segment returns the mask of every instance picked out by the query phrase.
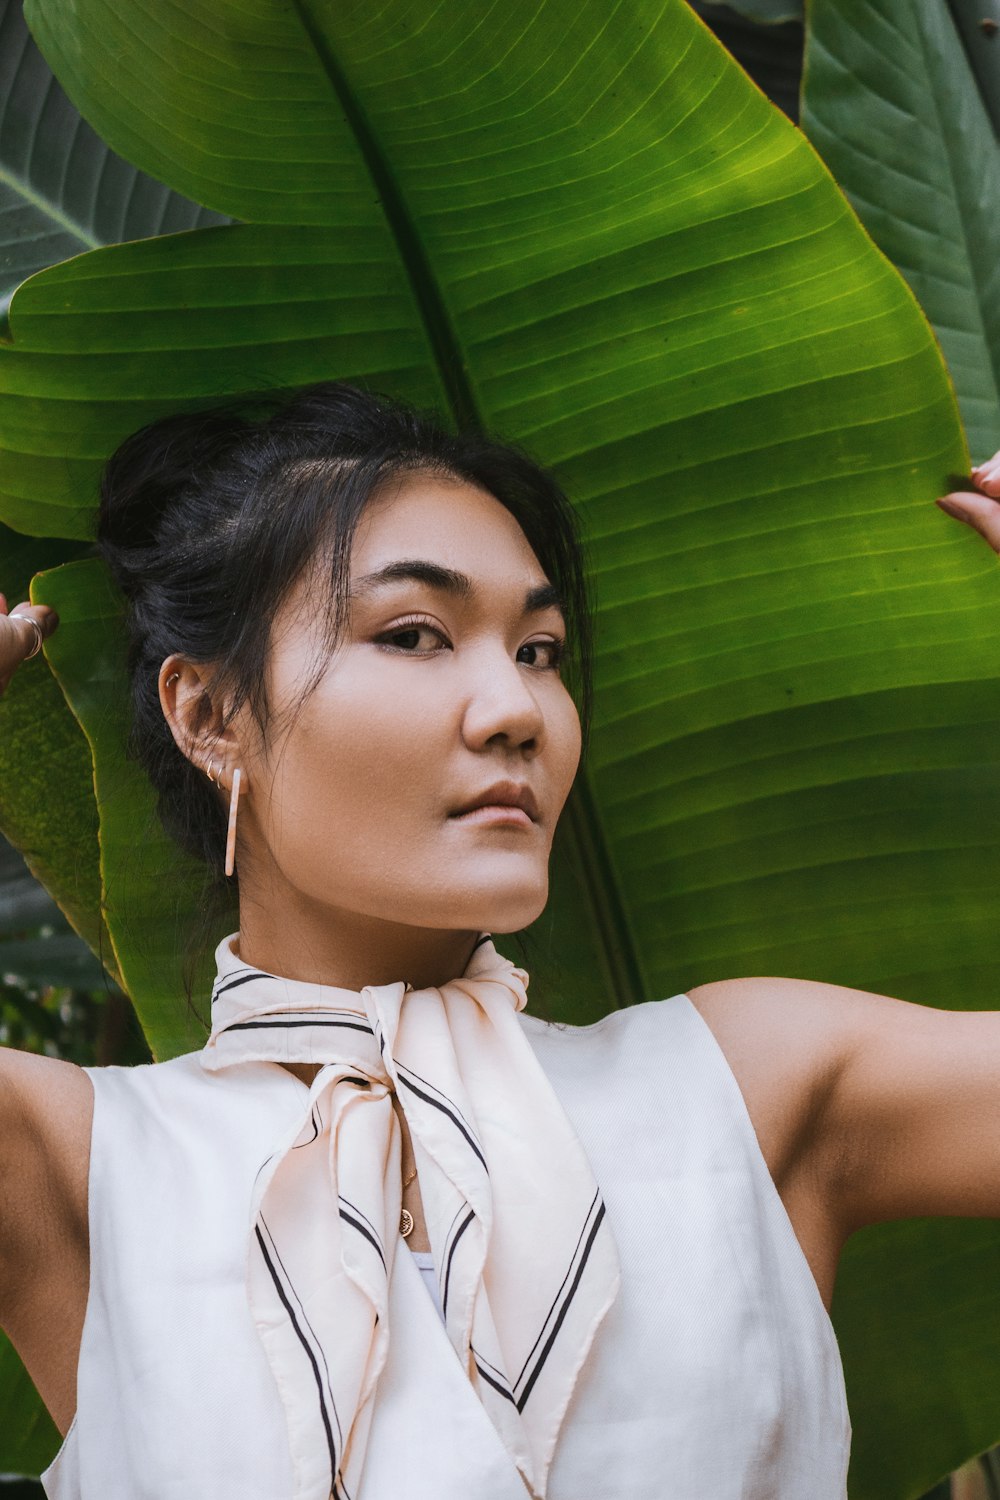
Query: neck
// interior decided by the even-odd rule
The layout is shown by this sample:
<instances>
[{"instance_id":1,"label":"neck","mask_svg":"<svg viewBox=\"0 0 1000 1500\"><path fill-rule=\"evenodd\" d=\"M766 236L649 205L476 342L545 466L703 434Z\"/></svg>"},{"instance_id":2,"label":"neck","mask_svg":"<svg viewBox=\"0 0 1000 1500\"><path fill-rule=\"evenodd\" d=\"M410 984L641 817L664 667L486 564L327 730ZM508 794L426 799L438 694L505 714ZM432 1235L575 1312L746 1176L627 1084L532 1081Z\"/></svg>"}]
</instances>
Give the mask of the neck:
<instances>
[{"instance_id":1,"label":"neck","mask_svg":"<svg viewBox=\"0 0 1000 1500\"><path fill-rule=\"evenodd\" d=\"M357 991L365 986L405 981L418 988L442 985L463 973L479 935L477 931L426 929L394 923L325 906L300 904L291 910L283 906L280 910L243 898L241 893L238 953L243 962L280 977Z\"/></svg>"}]
</instances>

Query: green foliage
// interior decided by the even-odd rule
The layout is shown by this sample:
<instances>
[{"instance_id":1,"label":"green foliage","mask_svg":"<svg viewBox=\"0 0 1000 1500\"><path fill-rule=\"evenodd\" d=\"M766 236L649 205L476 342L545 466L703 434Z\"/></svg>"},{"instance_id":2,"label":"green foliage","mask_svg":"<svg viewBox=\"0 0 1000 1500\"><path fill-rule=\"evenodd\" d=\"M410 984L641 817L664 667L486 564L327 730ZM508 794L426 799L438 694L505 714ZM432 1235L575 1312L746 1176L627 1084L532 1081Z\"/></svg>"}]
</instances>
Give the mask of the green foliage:
<instances>
[{"instance_id":1,"label":"green foliage","mask_svg":"<svg viewBox=\"0 0 1000 1500\"><path fill-rule=\"evenodd\" d=\"M60 626L47 645L48 660L89 742L94 768L94 783L100 815L100 855L104 913L125 988L133 996L147 1039L156 1056L170 1056L203 1045L205 1030L197 1013L183 1004L178 979L178 912L189 923L203 895L204 871L169 842L156 816L155 798L145 774L122 754L128 693L120 642L121 601L104 567L95 559L82 559L36 576L32 585L32 602L51 604L59 612ZM215 970L204 967L213 959L210 949L202 958L202 993L208 993ZM235 906L229 915L227 931L239 926Z\"/></svg>"},{"instance_id":2,"label":"green foliage","mask_svg":"<svg viewBox=\"0 0 1000 1500\"><path fill-rule=\"evenodd\" d=\"M845 1368L854 1416L850 1500L910 1499L997 1440L997 1286L1000 1279L1000 1226L994 1221L918 1220L868 1230L849 1242L842 1262L834 1308L835 1325L853 1332L844 1343Z\"/></svg>"},{"instance_id":3,"label":"green foliage","mask_svg":"<svg viewBox=\"0 0 1000 1500\"><path fill-rule=\"evenodd\" d=\"M112 963L109 939L101 921L101 889L98 862L98 816L93 794L93 770L86 740L40 656L16 673L0 701L0 830L21 852L30 867L93 950ZM50 568L81 553L79 543L26 537L0 526L1 586L11 607L29 597L30 579L41 569Z\"/></svg>"},{"instance_id":4,"label":"green foliage","mask_svg":"<svg viewBox=\"0 0 1000 1500\"><path fill-rule=\"evenodd\" d=\"M99 245L218 222L221 217L185 200L115 156L71 106L30 37L22 15L20 0L0 0L0 308L5 306L16 286L33 272Z\"/></svg>"},{"instance_id":5,"label":"green foliage","mask_svg":"<svg viewBox=\"0 0 1000 1500\"><path fill-rule=\"evenodd\" d=\"M3 1393L4 1414L2 1448L3 1462L7 1473L31 1475L40 1473L52 1458L60 1441L57 1430L24 1374L16 1353L6 1339L0 1334L0 1389Z\"/></svg>"},{"instance_id":6,"label":"green foliage","mask_svg":"<svg viewBox=\"0 0 1000 1500\"><path fill-rule=\"evenodd\" d=\"M992 123L995 134L1000 137L1000 10L1000 0L947 0L948 8L963 43L979 91ZM994 1480L994 1488L1000 1487L1000 1480Z\"/></svg>"},{"instance_id":7,"label":"green foliage","mask_svg":"<svg viewBox=\"0 0 1000 1500\"><path fill-rule=\"evenodd\" d=\"M96 469L115 442L150 416L233 393L329 376L356 378L501 429L553 465L581 510L598 595L598 709L592 757L567 825L532 990L569 1020L736 972L804 974L947 1005L991 1004L997 850L994 565L970 538L949 530L929 502L968 458L939 351L910 291L875 249L808 144L747 81L682 2L523 0L481 14L456 0L375 11L355 0L276 6L49 0L28 9L37 37L70 95L110 144L178 190L248 223L102 249L34 277L13 299L10 347L0 349L0 516L23 532L84 541L92 535ZM852 1492L902 1500L948 1468L968 1416L1000 1434L1000 1398L970 1390L968 1343L947 1334L971 1288L983 1308L997 1305L994 1234L951 1224L944 1239L880 1232L851 1249L837 1307L859 1457ZM81 844L88 881L98 868L115 956L159 1055L190 1044L177 961L196 891L150 828L151 794L124 759L121 641L112 597L93 560L81 556L35 580L32 597L56 602L65 622L44 650L93 755L99 808L75 771L58 806L90 831ZM938 1405L936 1422L878 1401L888 1351L869 1336L877 1318L895 1328L884 1272L904 1256L911 1322L943 1331L933 1347L908 1349L910 1383ZM947 1243L962 1276L931 1275ZM40 835L39 856L61 871L64 857ZM28 816L11 785L9 820ZM141 950L152 921L163 947Z\"/></svg>"},{"instance_id":8,"label":"green foliage","mask_svg":"<svg viewBox=\"0 0 1000 1500\"><path fill-rule=\"evenodd\" d=\"M726 0L726 7L754 22L772 24L804 20L804 0Z\"/></svg>"},{"instance_id":9,"label":"green foliage","mask_svg":"<svg viewBox=\"0 0 1000 1500\"><path fill-rule=\"evenodd\" d=\"M1000 446L1000 152L991 120L971 73L967 54L943 0L866 0L862 6L845 6L838 0L810 0L801 124L856 208L875 241L905 275L937 333L957 391L972 455L982 461Z\"/></svg>"}]
</instances>

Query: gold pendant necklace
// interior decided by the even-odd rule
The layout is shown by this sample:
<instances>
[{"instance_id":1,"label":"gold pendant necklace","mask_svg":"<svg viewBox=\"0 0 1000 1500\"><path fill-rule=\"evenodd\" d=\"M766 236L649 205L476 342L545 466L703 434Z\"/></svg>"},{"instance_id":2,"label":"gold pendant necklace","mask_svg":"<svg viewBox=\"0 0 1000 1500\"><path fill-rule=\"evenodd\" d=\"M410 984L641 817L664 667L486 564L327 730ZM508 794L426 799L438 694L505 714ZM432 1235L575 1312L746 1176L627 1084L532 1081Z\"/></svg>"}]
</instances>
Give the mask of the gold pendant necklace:
<instances>
[{"instance_id":1,"label":"gold pendant necklace","mask_svg":"<svg viewBox=\"0 0 1000 1500\"><path fill-rule=\"evenodd\" d=\"M409 1236L414 1226L414 1221L412 1215L405 1207L402 1211L400 1221L400 1234L405 1238ZM404 1191L409 1182L416 1176L416 1169L415 1167L409 1177L404 1180L403 1186Z\"/></svg>"}]
</instances>

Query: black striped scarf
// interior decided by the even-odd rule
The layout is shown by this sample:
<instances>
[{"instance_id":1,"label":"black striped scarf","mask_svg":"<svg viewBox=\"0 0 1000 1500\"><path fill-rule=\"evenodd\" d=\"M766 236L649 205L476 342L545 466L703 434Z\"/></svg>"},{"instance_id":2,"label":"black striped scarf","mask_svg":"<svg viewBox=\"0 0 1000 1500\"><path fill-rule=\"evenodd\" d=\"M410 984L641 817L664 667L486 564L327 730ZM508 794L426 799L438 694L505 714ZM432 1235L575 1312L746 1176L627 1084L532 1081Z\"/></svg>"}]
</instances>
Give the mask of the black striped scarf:
<instances>
[{"instance_id":1,"label":"black striped scarf","mask_svg":"<svg viewBox=\"0 0 1000 1500\"><path fill-rule=\"evenodd\" d=\"M620 1286L619 1262L600 1191L580 1142L515 1016L526 1004L527 974L497 953L487 934L480 938L462 977L437 988L415 990L401 982L354 991L289 980L247 966L236 956L238 933L218 944L212 1032L200 1059L208 1072L253 1060L323 1064L307 1096L302 1120L259 1169L250 1210L249 1302L285 1406L294 1473L294 1500L359 1500L366 1445L378 1379L389 1349L388 1284L400 1236L401 1134L389 1093L396 1092L409 1127L448 1338L531 1493L543 1500L559 1431L588 1349Z\"/></svg>"}]
</instances>

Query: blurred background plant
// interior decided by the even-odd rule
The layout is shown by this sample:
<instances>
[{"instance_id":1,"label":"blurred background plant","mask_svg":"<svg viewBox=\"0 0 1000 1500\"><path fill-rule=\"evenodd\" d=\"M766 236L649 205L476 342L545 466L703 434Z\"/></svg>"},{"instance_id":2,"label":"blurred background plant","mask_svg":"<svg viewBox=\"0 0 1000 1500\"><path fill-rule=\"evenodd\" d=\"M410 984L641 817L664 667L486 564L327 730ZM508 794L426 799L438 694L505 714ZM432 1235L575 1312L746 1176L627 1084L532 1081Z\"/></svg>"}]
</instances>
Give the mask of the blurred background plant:
<instances>
[{"instance_id":1,"label":"blurred background plant","mask_svg":"<svg viewBox=\"0 0 1000 1500\"><path fill-rule=\"evenodd\" d=\"M149 1061L149 1050L126 994L109 976L42 885L31 874L21 854L0 837L0 1044L69 1060L82 1065L129 1064Z\"/></svg>"}]
</instances>

